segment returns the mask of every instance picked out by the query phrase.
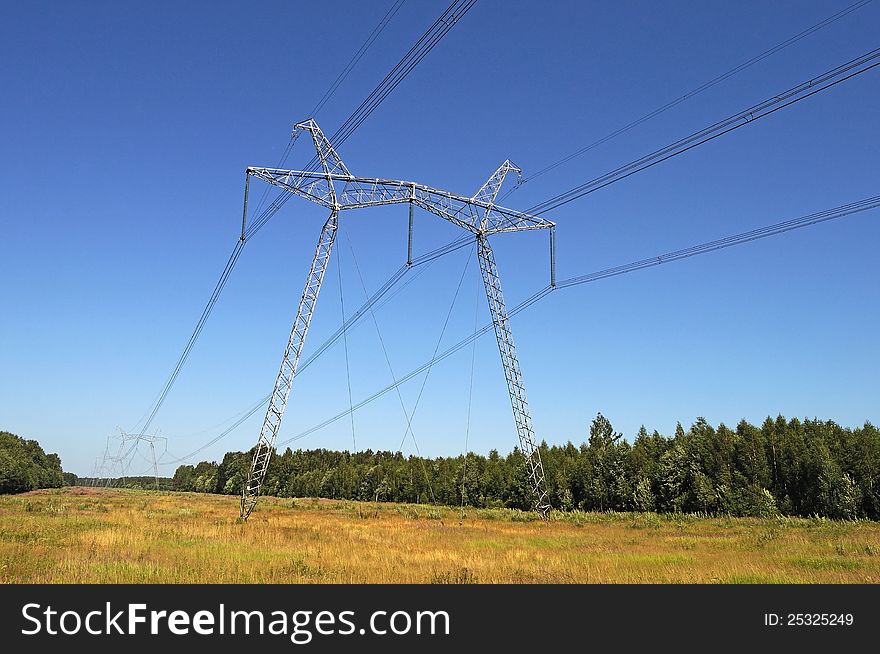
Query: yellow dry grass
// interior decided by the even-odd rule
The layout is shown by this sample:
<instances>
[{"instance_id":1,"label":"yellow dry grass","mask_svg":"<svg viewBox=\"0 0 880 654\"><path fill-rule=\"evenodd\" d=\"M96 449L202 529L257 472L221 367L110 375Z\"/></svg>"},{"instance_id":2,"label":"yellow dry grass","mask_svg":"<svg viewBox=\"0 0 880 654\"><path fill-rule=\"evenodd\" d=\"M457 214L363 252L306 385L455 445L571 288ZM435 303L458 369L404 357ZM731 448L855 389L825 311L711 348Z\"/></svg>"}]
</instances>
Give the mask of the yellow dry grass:
<instances>
[{"instance_id":1,"label":"yellow dry grass","mask_svg":"<svg viewBox=\"0 0 880 654\"><path fill-rule=\"evenodd\" d=\"M795 519L744 519L644 514L554 514L549 522L536 521L532 514L509 510L467 510L411 505L359 503L308 499L263 498L247 524L237 521L237 497L124 490L68 488L0 498L0 582L12 583L672 583L880 583L880 523Z\"/></svg>"}]
</instances>

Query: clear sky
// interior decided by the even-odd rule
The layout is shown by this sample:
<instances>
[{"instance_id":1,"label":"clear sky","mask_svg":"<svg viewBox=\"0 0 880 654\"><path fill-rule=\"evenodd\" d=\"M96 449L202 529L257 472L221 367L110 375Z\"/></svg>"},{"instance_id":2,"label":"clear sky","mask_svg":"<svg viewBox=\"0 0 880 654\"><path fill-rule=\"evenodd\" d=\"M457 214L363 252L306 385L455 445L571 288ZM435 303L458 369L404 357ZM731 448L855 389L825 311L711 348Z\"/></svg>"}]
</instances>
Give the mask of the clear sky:
<instances>
[{"instance_id":1,"label":"clear sky","mask_svg":"<svg viewBox=\"0 0 880 654\"><path fill-rule=\"evenodd\" d=\"M238 235L245 167L277 164L293 124L309 112L392 2L323 3L6 2L0 10L2 253L0 273L0 426L60 453L65 470L87 475L117 425L130 430L155 398L182 349ZM702 415L714 424L777 415L829 418L851 427L879 418L880 214L875 210L779 237L556 293L512 319L538 436L552 443L585 440L589 420L600 411L630 438L642 424L667 434ZM355 174L409 179L471 195L505 157L534 172L850 5L850 0L759 2L513 2L481 0L340 150ZM546 215L557 223L559 277L582 274L878 194L880 70L876 70ZM270 391L321 223L322 209L294 198L247 247L184 371L154 423L177 456L195 449ZM879 46L880 2L874 2L712 89L519 189L505 203L522 210ZM307 356L340 322L339 273L348 312L364 301L354 257L372 291L405 261L406 206L346 213L306 348ZM430 358L471 249L441 258L376 314L398 377ZM469 347L433 368L412 425L422 454L457 455L464 449L472 351ZM448 3L408 0L317 119L332 133ZM496 345L491 334L477 341L469 450L510 450L516 439ZM279 439L289 438L349 405L342 342L297 379ZM493 241L510 306L548 283L546 238L519 233ZM367 319L348 336L354 401L390 382L374 325ZM406 425L394 392L355 414L357 447L398 448ZM489 317L475 261L471 258L442 346L453 344ZM415 252L426 252L458 235L452 227L421 213L416 220ZM210 459L253 446L261 412L202 455ZM296 443L302 447L351 447L351 424L345 419ZM302 138L289 164L302 166L312 155ZM410 409L422 384L421 377L401 388Z\"/></svg>"}]
</instances>

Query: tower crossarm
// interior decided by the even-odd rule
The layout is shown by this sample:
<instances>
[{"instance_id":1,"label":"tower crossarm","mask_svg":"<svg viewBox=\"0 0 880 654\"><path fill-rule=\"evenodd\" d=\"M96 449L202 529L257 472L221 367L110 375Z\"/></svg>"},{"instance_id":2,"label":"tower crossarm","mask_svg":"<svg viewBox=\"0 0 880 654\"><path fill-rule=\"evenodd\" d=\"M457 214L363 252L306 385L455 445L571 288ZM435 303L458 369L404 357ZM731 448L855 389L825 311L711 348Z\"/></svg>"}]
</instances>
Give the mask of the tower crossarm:
<instances>
[{"instance_id":1,"label":"tower crossarm","mask_svg":"<svg viewBox=\"0 0 880 654\"><path fill-rule=\"evenodd\" d=\"M248 174L279 188L331 209L344 210L394 204L411 203L427 211L475 234L488 234L519 231L549 229L555 225L552 221L494 204L494 194L479 192L475 197L468 197L410 181L363 177L348 174L317 171L304 171L252 167L247 169ZM508 169L517 170L512 165Z\"/></svg>"}]
</instances>

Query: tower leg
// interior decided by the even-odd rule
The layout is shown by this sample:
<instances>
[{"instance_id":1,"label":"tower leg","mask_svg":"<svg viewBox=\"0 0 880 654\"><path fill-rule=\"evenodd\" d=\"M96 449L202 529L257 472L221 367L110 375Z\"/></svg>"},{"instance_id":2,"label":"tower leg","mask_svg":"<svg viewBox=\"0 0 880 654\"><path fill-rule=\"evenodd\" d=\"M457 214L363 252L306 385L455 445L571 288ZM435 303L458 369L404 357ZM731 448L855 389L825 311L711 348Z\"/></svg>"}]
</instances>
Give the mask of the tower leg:
<instances>
[{"instance_id":1,"label":"tower leg","mask_svg":"<svg viewBox=\"0 0 880 654\"><path fill-rule=\"evenodd\" d=\"M246 520L256 504L268 467L298 364L333 246L338 226L338 212L334 210L323 227L285 351L256 446L247 480L242 490L240 518Z\"/></svg>"},{"instance_id":2,"label":"tower leg","mask_svg":"<svg viewBox=\"0 0 880 654\"><path fill-rule=\"evenodd\" d=\"M545 519L550 509L540 451L537 447L521 371L516 352L493 251L485 235L477 235L477 244L480 266L509 393L521 449L525 457L535 508Z\"/></svg>"},{"instance_id":3,"label":"tower leg","mask_svg":"<svg viewBox=\"0 0 880 654\"><path fill-rule=\"evenodd\" d=\"M155 454L154 442L151 440L149 443L153 464L154 476L155 488L158 492L159 489L158 474L158 466Z\"/></svg>"}]
</instances>

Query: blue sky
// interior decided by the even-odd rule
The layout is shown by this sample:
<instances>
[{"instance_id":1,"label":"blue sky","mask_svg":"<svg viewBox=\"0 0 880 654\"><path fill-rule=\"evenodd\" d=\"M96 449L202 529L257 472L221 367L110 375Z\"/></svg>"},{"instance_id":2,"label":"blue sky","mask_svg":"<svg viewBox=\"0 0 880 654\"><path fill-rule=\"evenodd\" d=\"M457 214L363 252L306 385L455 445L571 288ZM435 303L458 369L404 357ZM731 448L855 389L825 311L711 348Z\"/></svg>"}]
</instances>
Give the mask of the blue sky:
<instances>
[{"instance_id":1,"label":"blue sky","mask_svg":"<svg viewBox=\"0 0 880 654\"><path fill-rule=\"evenodd\" d=\"M245 167L276 164L294 124L308 113L391 3L338 2L319 9L286 2L259 8L240 3L6 3L0 11L0 67L2 134L0 227L5 241L0 278L0 427L38 441L62 457L65 469L86 475L115 427L132 428L166 380L238 235ZM767 414L829 418L851 427L878 418L879 224L877 210L767 240L554 294L512 320L538 435L549 442L581 441L599 410L630 438L642 424L665 433L702 415L712 422L761 421ZM409 179L471 195L505 157L533 172L839 11L850 2L529 3L481 0L340 150L356 174ZM868 197L878 193L880 74L876 70L545 216L557 222L559 277L581 274ZM177 456L195 449L270 391L324 213L320 208L294 198L248 246L179 380L154 423ZM880 3L874 2L718 86L517 190L504 203L521 210L877 47ZM354 256L371 291L405 261L406 207L346 213L305 353L334 331L340 320L339 264L347 311L363 302ZM376 315L398 377L429 358L470 252L467 248L437 261ZM413 424L421 453L453 456L464 449L471 352L470 347L433 368ZM331 134L448 3L408 1L316 119ZM469 449L509 451L516 438L493 337L478 340ZM297 380L280 438L288 438L348 406L344 353L340 342ZM547 243L541 235L500 236L494 243L509 305L547 284ZM349 335L352 392L356 401L391 380L373 325L366 320ZM396 395L391 393L355 415L357 447L397 448L406 424ZM489 318L473 257L442 345L454 343ZM416 252L427 251L458 235L452 227L422 213L416 220ZM254 444L262 412L202 455L208 459ZM345 419L296 443L303 447L351 447L351 425ZM296 168L312 156L303 138L289 163ZM419 393L421 378L400 389L409 408Z\"/></svg>"}]
</instances>

